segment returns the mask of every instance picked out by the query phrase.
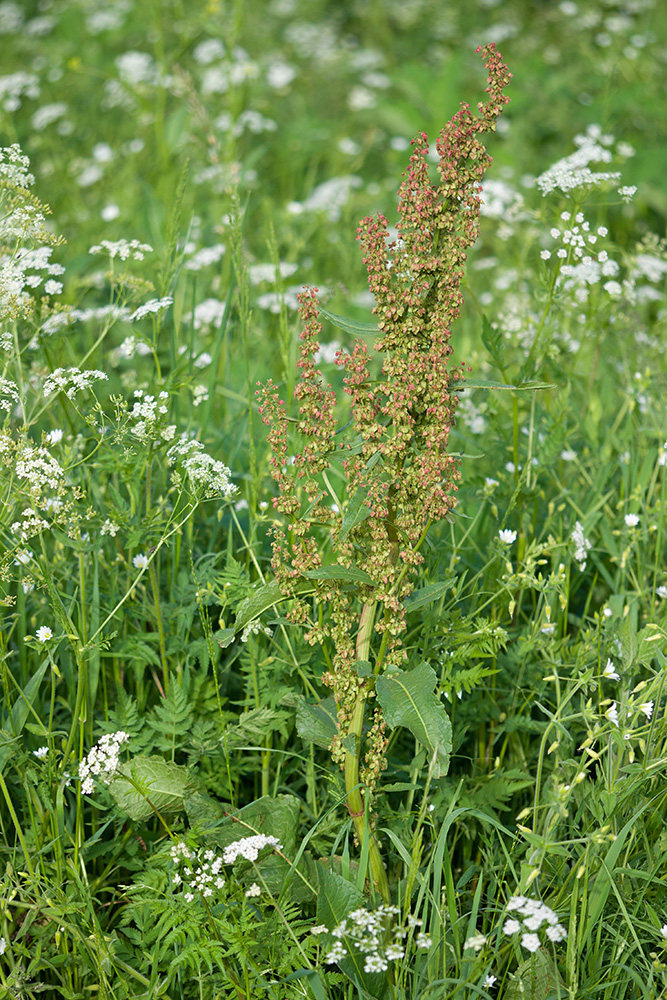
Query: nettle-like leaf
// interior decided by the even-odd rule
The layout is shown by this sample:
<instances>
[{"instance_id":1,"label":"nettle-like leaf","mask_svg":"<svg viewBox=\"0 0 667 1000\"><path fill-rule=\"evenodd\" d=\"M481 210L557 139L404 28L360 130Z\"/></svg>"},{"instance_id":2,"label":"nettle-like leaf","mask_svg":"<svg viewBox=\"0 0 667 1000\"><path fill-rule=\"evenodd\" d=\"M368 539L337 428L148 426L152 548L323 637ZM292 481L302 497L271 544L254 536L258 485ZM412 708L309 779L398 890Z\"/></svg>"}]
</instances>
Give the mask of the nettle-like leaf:
<instances>
[{"instance_id":1,"label":"nettle-like leaf","mask_svg":"<svg viewBox=\"0 0 667 1000\"><path fill-rule=\"evenodd\" d=\"M110 783L109 790L117 805L135 821L140 821L148 819L155 814L155 808L161 813L172 813L182 811L185 807L185 799L192 787L188 769L157 756L142 756L136 757L128 763L121 765L118 777Z\"/></svg>"},{"instance_id":2,"label":"nettle-like leaf","mask_svg":"<svg viewBox=\"0 0 667 1000\"><path fill-rule=\"evenodd\" d=\"M409 672L400 671L377 678L376 685L377 698L383 710L385 721L390 728L401 726L407 728L424 747L429 757L434 759L433 777L442 778L448 771L452 740L451 724L440 698L435 693L437 675L425 660Z\"/></svg>"}]
</instances>

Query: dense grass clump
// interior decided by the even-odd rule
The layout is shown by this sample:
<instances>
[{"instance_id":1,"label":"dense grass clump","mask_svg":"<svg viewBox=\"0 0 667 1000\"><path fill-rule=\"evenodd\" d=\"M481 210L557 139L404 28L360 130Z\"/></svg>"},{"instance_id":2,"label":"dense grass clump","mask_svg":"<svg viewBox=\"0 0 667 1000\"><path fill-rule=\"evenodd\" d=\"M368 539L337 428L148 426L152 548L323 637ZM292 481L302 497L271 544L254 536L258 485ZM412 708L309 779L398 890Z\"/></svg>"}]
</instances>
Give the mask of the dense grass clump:
<instances>
[{"instance_id":1,"label":"dense grass clump","mask_svg":"<svg viewBox=\"0 0 667 1000\"><path fill-rule=\"evenodd\" d=\"M435 4L422 0L330 4L309 0L205 3L67 0L22 3L0 2L3 67L0 79L0 824L0 997L317 1000L659 1000L667 994L666 694L667 667L665 274L664 113L665 26L656 1Z\"/></svg>"}]
</instances>

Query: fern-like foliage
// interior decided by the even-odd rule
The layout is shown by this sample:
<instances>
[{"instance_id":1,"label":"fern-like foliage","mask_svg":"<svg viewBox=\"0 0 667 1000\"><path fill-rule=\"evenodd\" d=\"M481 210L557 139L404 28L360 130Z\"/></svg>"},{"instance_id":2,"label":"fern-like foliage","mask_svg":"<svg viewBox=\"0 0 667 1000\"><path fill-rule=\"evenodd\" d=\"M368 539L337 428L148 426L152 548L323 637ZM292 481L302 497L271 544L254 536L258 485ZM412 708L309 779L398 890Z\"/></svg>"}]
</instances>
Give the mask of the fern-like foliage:
<instances>
[{"instance_id":1,"label":"fern-like foliage","mask_svg":"<svg viewBox=\"0 0 667 1000\"><path fill-rule=\"evenodd\" d=\"M184 684L180 684L177 677L172 677L165 697L146 716L146 723L153 735L153 744L155 748L171 755L172 760L176 757L176 752L187 744L194 715L193 707Z\"/></svg>"}]
</instances>

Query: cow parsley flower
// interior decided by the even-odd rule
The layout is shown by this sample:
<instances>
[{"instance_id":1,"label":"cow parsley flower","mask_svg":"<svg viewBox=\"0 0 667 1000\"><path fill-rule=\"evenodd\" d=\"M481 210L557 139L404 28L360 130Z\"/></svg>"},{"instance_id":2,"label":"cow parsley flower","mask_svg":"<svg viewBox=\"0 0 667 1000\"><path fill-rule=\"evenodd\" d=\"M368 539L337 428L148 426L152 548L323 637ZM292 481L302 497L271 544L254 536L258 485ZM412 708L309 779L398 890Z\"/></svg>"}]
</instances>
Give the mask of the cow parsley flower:
<instances>
[{"instance_id":1,"label":"cow parsley flower","mask_svg":"<svg viewBox=\"0 0 667 1000\"><path fill-rule=\"evenodd\" d=\"M116 776L120 767L120 754L122 745L129 740L129 734L123 731L117 731L115 734L104 734L79 765L79 776L81 783L81 790L83 794L91 794L94 789L96 778L105 784L109 784Z\"/></svg>"},{"instance_id":2,"label":"cow parsley flower","mask_svg":"<svg viewBox=\"0 0 667 1000\"><path fill-rule=\"evenodd\" d=\"M180 464L189 481L190 487L195 493L203 493L206 498L220 495L225 498L230 497L237 491L237 487L229 481L231 472L223 463L215 459L204 451L204 446L199 442L184 435L178 443L169 448L167 454L168 464L173 466Z\"/></svg>"},{"instance_id":3,"label":"cow parsley flower","mask_svg":"<svg viewBox=\"0 0 667 1000\"><path fill-rule=\"evenodd\" d=\"M167 308L173 304L173 297L169 296L163 298L150 300L140 306L133 312L129 318L131 323L137 321L148 315L155 314Z\"/></svg>"},{"instance_id":4,"label":"cow parsley flower","mask_svg":"<svg viewBox=\"0 0 667 1000\"><path fill-rule=\"evenodd\" d=\"M523 896L511 897L506 906L506 911L516 915L504 921L503 933L508 936L521 935L521 944L527 951L536 952L541 943L539 933L544 925L544 932L549 940L555 943L568 937L565 928L559 923L557 915L543 902Z\"/></svg>"},{"instance_id":5,"label":"cow parsley flower","mask_svg":"<svg viewBox=\"0 0 667 1000\"><path fill-rule=\"evenodd\" d=\"M231 865L240 857L250 861L256 861L259 855L259 851L268 846L281 850L282 846L276 837L269 835L257 834L252 836L244 838L229 845L224 849L223 856L224 863Z\"/></svg>"},{"instance_id":6,"label":"cow parsley flower","mask_svg":"<svg viewBox=\"0 0 667 1000\"><path fill-rule=\"evenodd\" d=\"M43 386L43 393L46 398L54 392L65 392L69 399L74 399L77 393L90 388L95 381L108 380L108 375L104 372L97 370L82 370L72 367L70 368L58 368L45 379Z\"/></svg>"},{"instance_id":7,"label":"cow parsley flower","mask_svg":"<svg viewBox=\"0 0 667 1000\"><path fill-rule=\"evenodd\" d=\"M146 253L152 252L153 248L149 244L144 244L135 239L131 241L123 239L117 241L102 240L100 244L90 247L89 252L92 255L96 255L106 252L111 259L117 257L121 260L126 260L130 258L134 260L143 260Z\"/></svg>"}]
</instances>

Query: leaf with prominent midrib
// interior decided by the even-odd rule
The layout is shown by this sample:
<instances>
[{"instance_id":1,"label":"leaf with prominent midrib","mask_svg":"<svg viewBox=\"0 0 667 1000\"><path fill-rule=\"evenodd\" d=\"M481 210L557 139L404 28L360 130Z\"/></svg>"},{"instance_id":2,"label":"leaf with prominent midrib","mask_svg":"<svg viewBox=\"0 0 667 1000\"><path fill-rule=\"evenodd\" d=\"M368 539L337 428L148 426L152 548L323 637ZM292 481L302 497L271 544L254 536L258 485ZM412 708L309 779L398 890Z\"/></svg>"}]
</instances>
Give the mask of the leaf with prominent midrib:
<instances>
[{"instance_id":1,"label":"leaf with prominent midrib","mask_svg":"<svg viewBox=\"0 0 667 1000\"><path fill-rule=\"evenodd\" d=\"M398 671L389 675L379 676L376 682L376 692L386 723L391 728L402 726L410 730L417 740L426 748L429 758L435 757L433 775L436 779L444 776L448 770L451 747L451 724L441 701L434 692L437 682L436 674L425 661L409 672Z\"/></svg>"},{"instance_id":2,"label":"leaf with prominent midrib","mask_svg":"<svg viewBox=\"0 0 667 1000\"><path fill-rule=\"evenodd\" d=\"M380 336L380 331L377 323L367 323L362 321L346 318L330 312L318 304L318 313L325 318L337 328L354 336Z\"/></svg>"},{"instance_id":3,"label":"leaf with prominent midrib","mask_svg":"<svg viewBox=\"0 0 667 1000\"><path fill-rule=\"evenodd\" d=\"M451 387L453 392L460 392L467 389L480 389L478 388L509 390L537 390L555 388L554 384L545 382L535 381L529 381L518 384L511 384L482 379L467 379L459 385Z\"/></svg>"},{"instance_id":4,"label":"leaf with prominent midrib","mask_svg":"<svg viewBox=\"0 0 667 1000\"><path fill-rule=\"evenodd\" d=\"M139 755L128 764L121 765L119 775L109 785L110 792L119 807L135 821L145 820L155 815L153 807L161 813L177 812L184 809L185 798L191 787L190 777L186 768L160 757ZM129 778L137 785L130 783Z\"/></svg>"},{"instance_id":5,"label":"leaf with prominent midrib","mask_svg":"<svg viewBox=\"0 0 667 1000\"><path fill-rule=\"evenodd\" d=\"M289 598L282 592L280 583L275 580L258 589L241 603L238 608L234 630L238 632L251 622L260 616L263 612ZM295 589L297 594L311 593L315 590L314 586L301 582Z\"/></svg>"},{"instance_id":6,"label":"leaf with prominent midrib","mask_svg":"<svg viewBox=\"0 0 667 1000\"><path fill-rule=\"evenodd\" d=\"M375 581L364 571L355 567L345 567L337 565L330 565L307 571L303 574L306 578L315 580L324 579L337 580L343 582L358 582L372 585Z\"/></svg>"}]
</instances>

